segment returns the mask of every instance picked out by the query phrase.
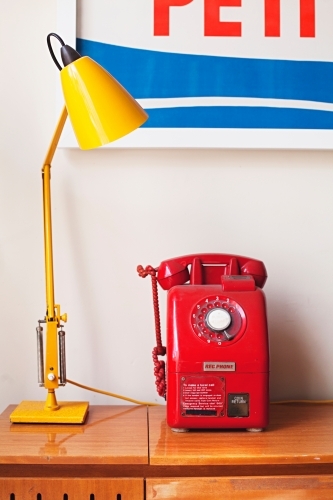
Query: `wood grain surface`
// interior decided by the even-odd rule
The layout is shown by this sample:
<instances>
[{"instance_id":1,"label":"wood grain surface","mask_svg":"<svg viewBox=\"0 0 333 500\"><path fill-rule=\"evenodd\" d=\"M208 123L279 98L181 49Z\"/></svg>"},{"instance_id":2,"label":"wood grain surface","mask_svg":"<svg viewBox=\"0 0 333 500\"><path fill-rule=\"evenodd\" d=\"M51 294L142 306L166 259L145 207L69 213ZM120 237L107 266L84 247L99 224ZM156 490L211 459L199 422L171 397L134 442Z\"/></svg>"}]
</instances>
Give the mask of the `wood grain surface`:
<instances>
[{"instance_id":1,"label":"wood grain surface","mask_svg":"<svg viewBox=\"0 0 333 500\"><path fill-rule=\"evenodd\" d=\"M178 500L215 500L219 499L228 500L329 500L333 499L333 475L327 476L295 476L264 477L188 478L148 479L146 483L146 500L167 500L176 498Z\"/></svg>"},{"instance_id":2,"label":"wood grain surface","mask_svg":"<svg viewBox=\"0 0 333 500\"><path fill-rule=\"evenodd\" d=\"M0 496L1 500L34 500L38 499L45 500L116 500L144 500L144 483L143 479L88 479L78 478L74 479L58 478L52 480L39 478L11 479L0 479Z\"/></svg>"},{"instance_id":3,"label":"wood grain surface","mask_svg":"<svg viewBox=\"0 0 333 500\"><path fill-rule=\"evenodd\" d=\"M165 418L165 407L149 407L149 423L150 465L196 465L219 465L292 464L333 464L333 405L284 404L286 405L271 405L270 414L270 423L267 429L260 433L253 433L239 430L199 431L192 431L185 433L175 433L167 426Z\"/></svg>"},{"instance_id":4,"label":"wood grain surface","mask_svg":"<svg viewBox=\"0 0 333 500\"><path fill-rule=\"evenodd\" d=\"M10 405L0 417L0 464L126 464L148 464L148 451L147 408L143 406L91 406L85 424L81 425L57 424L11 424L8 417L15 407Z\"/></svg>"},{"instance_id":5,"label":"wood grain surface","mask_svg":"<svg viewBox=\"0 0 333 500\"><path fill-rule=\"evenodd\" d=\"M9 407L0 418L0 478L12 480L15 487L20 479L91 479L127 478L154 481L155 492L157 485L167 485L179 480L179 495L197 488L186 478L199 479L203 485L211 485L210 479L238 478L247 476L251 481L260 476L270 477L273 482L251 482L248 487L255 490L262 484L271 485L274 492L276 478L310 476L319 482L304 482L307 493L311 484L324 490L330 489L333 472L333 406L323 405L271 405L271 425L262 433L249 433L245 431L194 431L177 435L169 429L165 420L165 406L149 408L149 427L146 407L118 406L92 406L85 425L10 424L9 415L14 407ZM299 482L288 483L287 478L283 484L292 484L296 492ZM232 487L222 480L221 484L225 488ZM290 499L299 498L294 491ZM244 481L234 484L244 485Z\"/></svg>"}]
</instances>

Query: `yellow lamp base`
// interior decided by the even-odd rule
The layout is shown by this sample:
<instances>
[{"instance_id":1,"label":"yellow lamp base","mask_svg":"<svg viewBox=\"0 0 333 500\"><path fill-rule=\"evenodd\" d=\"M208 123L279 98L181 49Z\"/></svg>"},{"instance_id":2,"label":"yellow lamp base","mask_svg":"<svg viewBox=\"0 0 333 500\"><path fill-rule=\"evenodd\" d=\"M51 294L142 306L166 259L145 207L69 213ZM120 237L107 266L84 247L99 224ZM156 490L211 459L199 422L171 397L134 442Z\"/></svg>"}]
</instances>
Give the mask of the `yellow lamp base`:
<instances>
[{"instance_id":1,"label":"yellow lamp base","mask_svg":"<svg viewBox=\"0 0 333 500\"><path fill-rule=\"evenodd\" d=\"M45 402L39 401L22 401L10 415L10 421L13 423L39 423L62 424L80 424L84 423L89 407L89 402L58 402L59 409L55 410L45 410Z\"/></svg>"}]
</instances>

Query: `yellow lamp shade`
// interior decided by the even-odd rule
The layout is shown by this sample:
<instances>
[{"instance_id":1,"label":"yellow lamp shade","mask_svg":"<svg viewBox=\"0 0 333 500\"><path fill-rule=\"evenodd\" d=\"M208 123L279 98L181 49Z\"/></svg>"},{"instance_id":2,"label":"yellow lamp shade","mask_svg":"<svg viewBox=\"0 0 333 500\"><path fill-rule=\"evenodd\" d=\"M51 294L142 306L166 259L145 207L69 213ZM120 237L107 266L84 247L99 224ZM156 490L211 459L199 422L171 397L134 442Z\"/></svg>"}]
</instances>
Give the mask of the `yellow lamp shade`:
<instances>
[{"instance_id":1,"label":"yellow lamp shade","mask_svg":"<svg viewBox=\"0 0 333 500\"><path fill-rule=\"evenodd\" d=\"M61 80L66 107L79 145L81 149L92 149L116 140L128 134L138 128L148 119L148 115L131 95L124 89L120 83L107 72L104 68L87 56L83 56L61 69Z\"/></svg>"}]
</instances>

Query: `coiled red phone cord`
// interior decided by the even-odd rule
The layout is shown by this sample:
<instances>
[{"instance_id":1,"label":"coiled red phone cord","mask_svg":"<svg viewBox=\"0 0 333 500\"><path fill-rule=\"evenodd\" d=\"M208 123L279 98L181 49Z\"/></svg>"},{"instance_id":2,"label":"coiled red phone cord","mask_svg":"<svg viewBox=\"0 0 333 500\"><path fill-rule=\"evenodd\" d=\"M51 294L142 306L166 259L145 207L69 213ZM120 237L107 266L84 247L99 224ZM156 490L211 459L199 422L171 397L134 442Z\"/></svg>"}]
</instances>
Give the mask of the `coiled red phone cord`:
<instances>
[{"instance_id":1,"label":"coiled red phone cord","mask_svg":"<svg viewBox=\"0 0 333 500\"><path fill-rule=\"evenodd\" d=\"M156 273L157 272L153 267L149 265L144 268L139 264L137 271L140 277L144 278L150 275L151 277L153 300L154 316L155 321L156 347L155 346L152 352L152 356L154 365L154 374L156 379L155 383L158 394L166 399L166 386L165 363L163 360L159 360L157 356L164 356L166 353L166 347L162 345L159 308L158 291Z\"/></svg>"}]
</instances>

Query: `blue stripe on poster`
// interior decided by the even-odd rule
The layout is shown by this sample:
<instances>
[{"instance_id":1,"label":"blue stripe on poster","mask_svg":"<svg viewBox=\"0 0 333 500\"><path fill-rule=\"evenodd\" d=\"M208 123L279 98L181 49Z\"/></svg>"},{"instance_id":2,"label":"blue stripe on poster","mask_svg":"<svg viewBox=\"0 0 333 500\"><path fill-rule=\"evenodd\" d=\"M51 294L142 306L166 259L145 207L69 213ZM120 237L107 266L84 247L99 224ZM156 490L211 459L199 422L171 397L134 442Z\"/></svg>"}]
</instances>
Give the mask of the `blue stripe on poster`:
<instances>
[{"instance_id":1,"label":"blue stripe on poster","mask_svg":"<svg viewBox=\"0 0 333 500\"><path fill-rule=\"evenodd\" d=\"M117 78L132 95L137 98L197 97L210 96L267 98L299 100L333 103L333 63L329 62L254 59L170 53L123 47L77 38L77 50L83 55L88 55L98 62Z\"/></svg>"},{"instance_id":2,"label":"blue stripe on poster","mask_svg":"<svg viewBox=\"0 0 333 500\"><path fill-rule=\"evenodd\" d=\"M242 107L226 106L224 107L187 107L156 109L151 109L147 110L149 114L149 120L142 126L146 128L249 128L272 129L333 129L333 112L311 110L284 108L252 107Z\"/></svg>"}]
</instances>

